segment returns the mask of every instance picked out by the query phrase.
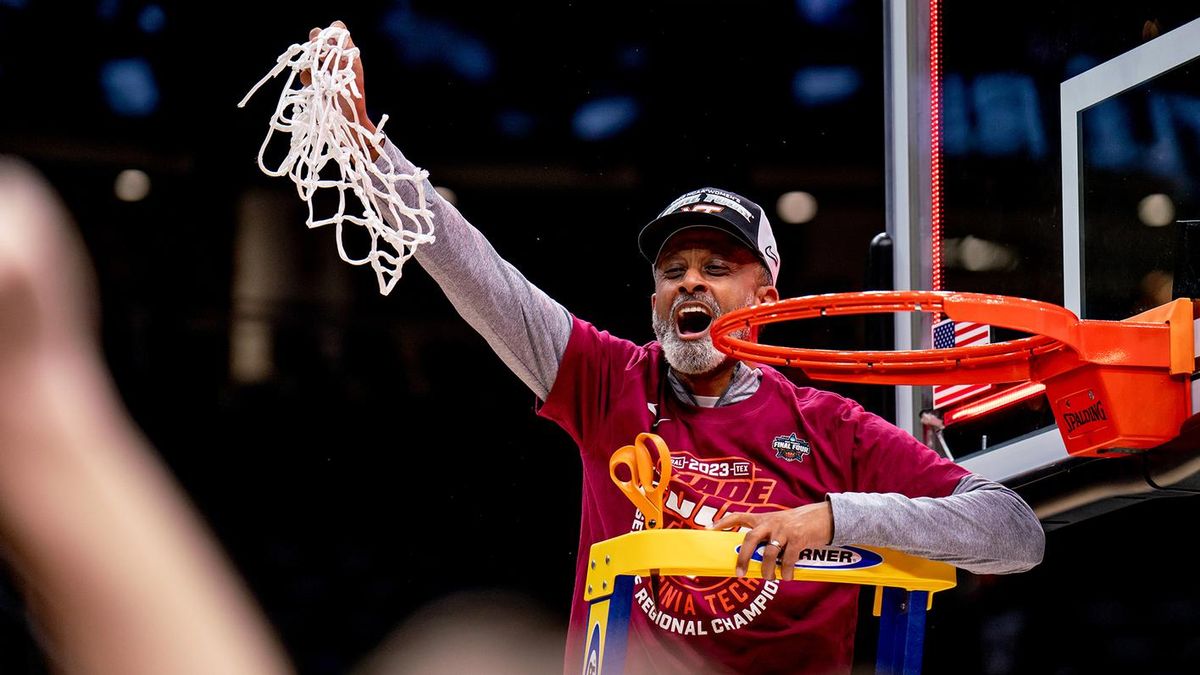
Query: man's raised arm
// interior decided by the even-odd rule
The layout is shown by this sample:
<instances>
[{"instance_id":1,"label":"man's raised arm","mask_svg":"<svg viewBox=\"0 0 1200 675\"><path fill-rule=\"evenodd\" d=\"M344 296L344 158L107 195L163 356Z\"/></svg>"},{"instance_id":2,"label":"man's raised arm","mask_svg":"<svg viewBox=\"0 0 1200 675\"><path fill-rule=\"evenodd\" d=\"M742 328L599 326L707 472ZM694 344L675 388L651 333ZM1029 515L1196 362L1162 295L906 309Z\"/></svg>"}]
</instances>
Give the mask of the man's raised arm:
<instances>
[{"instance_id":1,"label":"man's raised arm","mask_svg":"<svg viewBox=\"0 0 1200 675\"><path fill-rule=\"evenodd\" d=\"M572 320L566 309L529 281L514 267L501 257L479 231L427 183L424 189L437 226L437 241L418 247L415 258L437 283L463 318L480 333L504 362L541 399L545 399L553 384L570 335ZM384 147L389 158L401 172L412 172L414 167L391 142Z\"/></svg>"},{"instance_id":2,"label":"man's raised arm","mask_svg":"<svg viewBox=\"0 0 1200 675\"><path fill-rule=\"evenodd\" d=\"M436 242L419 246L415 257L442 289L463 318L480 333L509 368L541 399L545 399L553 384L570 335L572 322L567 310L531 283L517 270L503 259L477 229L473 226L426 181L423 189L436 226ZM363 142L377 164L396 174L415 174L416 168L391 141L384 144L384 155L376 156L373 144ZM360 95L353 98L353 108L343 102L345 116L358 120L370 133L376 130L366 111L365 90L361 58L352 63ZM416 189L408 182L396 186L398 194L408 204L418 204ZM385 217L392 213L389 208L376 208ZM313 28L309 39L315 39L321 30ZM394 227L404 227L403 223L388 221ZM301 81L308 85L307 74L302 74ZM339 20L334 26L346 28Z\"/></svg>"}]
</instances>

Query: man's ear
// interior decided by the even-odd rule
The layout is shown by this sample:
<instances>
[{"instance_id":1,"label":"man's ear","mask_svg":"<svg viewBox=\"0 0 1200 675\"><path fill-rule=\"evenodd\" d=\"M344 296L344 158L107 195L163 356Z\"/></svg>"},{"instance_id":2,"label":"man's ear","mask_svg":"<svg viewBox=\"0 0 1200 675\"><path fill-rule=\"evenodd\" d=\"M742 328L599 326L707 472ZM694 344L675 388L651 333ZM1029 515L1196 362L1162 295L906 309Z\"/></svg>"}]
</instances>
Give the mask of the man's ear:
<instances>
[{"instance_id":1,"label":"man's ear","mask_svg":"<svg viewBox=\"0 0 1200 675\"><path fill-rule=\"evenodd\" d=\"M777 302L780 298L779 293L776 287L772 285L773 286L761 286L757 289L755 294L756 304L760 304L768 302Z\"/></svg>"},{"instance_id":2,"label":"man's ear","mask_svg":"<svg viewBox=\"0 0 1200 675\"><path fill-rule=\"evenodd\" d=\"M651 305L652 309L652 311L656 311L656 293L653 293L650 298Z\"/></svg>"}]
</instances>

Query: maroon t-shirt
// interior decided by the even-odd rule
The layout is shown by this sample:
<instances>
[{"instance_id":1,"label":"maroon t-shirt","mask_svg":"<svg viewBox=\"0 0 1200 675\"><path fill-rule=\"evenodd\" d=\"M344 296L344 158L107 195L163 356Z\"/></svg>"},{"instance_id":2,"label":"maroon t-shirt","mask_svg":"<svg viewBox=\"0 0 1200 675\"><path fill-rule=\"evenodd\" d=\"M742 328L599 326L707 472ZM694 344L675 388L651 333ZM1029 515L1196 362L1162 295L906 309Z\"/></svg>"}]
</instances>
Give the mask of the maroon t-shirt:
<instances>
[{"instance_id":1,"label":"maroon t-shirt","mask_svg":"<svg viewBox=\"0 0 1200 675\"><path fill-rule=\"evenodd\" d=\"M655 431L672 451L674 466L664 510L664 527L704 528L729 512L765 512L823 501L829 492L896 492L912 497L949 495L967 471L937 455L908 434L839 395L792 384L776 370L763 366L761 387L748 399L720 408L700 408L678 401L668 385L660 344L637 346L574 318L570 338L552 389L538 413L558 423L580 446L584 479L580 543L564 673L581 673L587 607L582 598L587 552L593 543L643 528L642 516L609 478L610 455L663 418ZM648 578L635 583L626 672L847 673L852 666L858 588L852 585L728 578L695 578L666 576L652 587Z\"/></svg>"}]
</instances>

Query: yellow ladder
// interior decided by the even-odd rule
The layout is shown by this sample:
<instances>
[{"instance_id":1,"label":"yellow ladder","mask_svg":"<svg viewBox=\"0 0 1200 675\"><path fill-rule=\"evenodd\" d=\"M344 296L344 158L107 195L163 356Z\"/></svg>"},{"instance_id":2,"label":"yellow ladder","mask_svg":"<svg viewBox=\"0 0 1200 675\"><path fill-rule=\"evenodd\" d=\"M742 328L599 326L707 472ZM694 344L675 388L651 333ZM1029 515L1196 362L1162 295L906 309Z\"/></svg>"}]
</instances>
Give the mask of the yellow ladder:
<instances>
[{"instance_id":1,"label":"yellow ladder","mask_svg":"<svg viewBox=\"0 0 1200 675\"><path fill-rule=\"evenodd\" d=\"M582 672L588 675L619 675L624 667L634 577L653 574L716 577L733 577L735 562L744 537L743 533L684 529L656 529L630 533L595 543L590 549L584 599L590 603ZM819 548L796 564L794 580L857 584L876 587L874 615L881 617L876 670L879 674L914 675L920 672L926 611L932 607L932 593L955 587L955 567L886 549L862 546ZM745 576L761 579L761 555L756 551ZM838 552L831 556L823 551Z\"/></svg>"}]
</instances>

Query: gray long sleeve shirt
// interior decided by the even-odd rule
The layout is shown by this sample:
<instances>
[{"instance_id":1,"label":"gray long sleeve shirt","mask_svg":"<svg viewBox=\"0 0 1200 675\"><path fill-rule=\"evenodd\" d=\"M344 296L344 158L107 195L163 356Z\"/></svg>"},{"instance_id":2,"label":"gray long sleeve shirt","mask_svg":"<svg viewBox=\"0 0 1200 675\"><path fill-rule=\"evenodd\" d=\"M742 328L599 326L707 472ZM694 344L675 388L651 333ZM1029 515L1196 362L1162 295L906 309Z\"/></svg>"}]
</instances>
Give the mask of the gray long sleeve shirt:
<instances>
[{"instance_id":1,"label":"gray long sleeve shirt","mask_svg":"<svg viewBox=\"0 0 1200 675\"><path fill-rule=\"evenodd\" d=\"M939 498L909 498L901 494L835 493L828 495L834 522L833 545L858 544L891 548L930 559L948 562L971 572L994 574L1027 571L1042 561L1045 535L1034 513L1020 497L1002 485L973 474L963 478L950 496ZM440 286L459 313L479 332L504 362L538 397L544 400L550 392L570 336L572 321L569 311L527 280L518 270L501 258L479 231L426 183L426 195L436 223L436 242L419 247L414 257ZM729 391L718 405L733 404L755 393L759 371L739 367ZM384 150L399 172L412 172L414 167L393 144L387 143ZM672 375L672 389L685 402L691 398L685 387ZM406 200L416 195L400 191Z\"/></svg>"}]
</instances>

